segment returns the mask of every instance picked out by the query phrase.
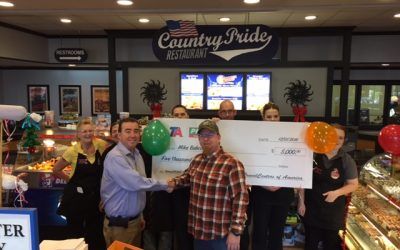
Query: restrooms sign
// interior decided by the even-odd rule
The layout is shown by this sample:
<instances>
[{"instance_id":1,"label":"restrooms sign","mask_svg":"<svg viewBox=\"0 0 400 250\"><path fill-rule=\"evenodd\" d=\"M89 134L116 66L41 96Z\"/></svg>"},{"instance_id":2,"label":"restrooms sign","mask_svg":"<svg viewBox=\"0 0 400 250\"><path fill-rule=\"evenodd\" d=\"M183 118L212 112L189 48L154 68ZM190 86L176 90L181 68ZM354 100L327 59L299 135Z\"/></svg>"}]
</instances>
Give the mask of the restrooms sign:
<instances>
[{"instance_id":1,"label":"restrooms sign","mask_svg":"<svg viewBox=\"0 0 400 250\"><path fill-rule=\"evenodd\" d=\"M159 30L155 35L153 39L153 49L154 53L159 60L165 62L192 64L261 64L268 62L277 52L279 40L275 33L268 26L262 25L224 25L218 26L196 25L190 21L167 21L167 26Z\"/></svg>"}]
</instances>

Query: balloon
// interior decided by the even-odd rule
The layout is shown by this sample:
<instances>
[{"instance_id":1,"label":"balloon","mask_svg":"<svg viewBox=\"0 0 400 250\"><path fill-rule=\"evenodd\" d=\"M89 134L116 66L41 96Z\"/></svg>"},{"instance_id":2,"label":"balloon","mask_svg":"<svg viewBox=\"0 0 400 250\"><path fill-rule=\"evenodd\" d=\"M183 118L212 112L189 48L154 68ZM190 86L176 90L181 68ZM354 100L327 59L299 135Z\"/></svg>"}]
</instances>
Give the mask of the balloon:
<instances>
[{"instance_id":1,"label":"balloon","mask_svg":"<svg viewBox=\"0 0 400 250\"><path fill-rule=\"evenodd\" d=\"M335 128L324 122L313 122L308 126L306 133L306 139L305 141L308 146L313 152L322 154L327 153L333 150L337 146L338 138Z\"/></svg>"},{"instance_id":2,"label":"balloon","mask_svg":"<svg viewBox=\"0 0 400 250\"><path fill-rule=\"evenodd\" d=\"M398 155L400 155L400 125L388 125L383 128L380 132L378 137L378 141L380 145L385 151L397 156Z\"/></svg>"},{"instance_id":3,"label":"balloon","mask_svg":"<svg viewBox=\"0 0 400 250\"><path fill-rule=\"evenodd\" d=\"M158 155L162 154L167 151L168 148L170 143L170 137L168 129L158 120L152 120L146 127L143 132L142 139L142 144L145 151L151 155Z\"/></svg>"}]
</instances>

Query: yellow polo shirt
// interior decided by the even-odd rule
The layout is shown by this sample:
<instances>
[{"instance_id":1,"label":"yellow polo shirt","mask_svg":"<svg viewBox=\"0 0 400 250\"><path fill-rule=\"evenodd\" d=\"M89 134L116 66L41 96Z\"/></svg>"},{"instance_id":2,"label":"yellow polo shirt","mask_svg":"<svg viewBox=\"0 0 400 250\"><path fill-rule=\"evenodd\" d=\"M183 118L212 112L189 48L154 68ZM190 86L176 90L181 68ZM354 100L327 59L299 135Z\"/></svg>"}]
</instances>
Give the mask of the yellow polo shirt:
<instances>
[{"instance_id":1,"label":"yellow polo shirt","mask_svg":"<svg viewBox=\"0 0 400 250\"><path fill-rule=\"evenodd\" d=\"M91 164L95 162L95 154L93 155L89 155L89 156L83 152L80 141L79 143L78 141L74 146L69 147L64 153L62 156L62 158L70 163L72 167L72 170L69 176L72 177L74 173L76 166L77 162L77 158L79 153L85 155L88 160ZM108 144L106 141L99 139L95 138L94 140L93 138L93 144L95 148L96 152L98 150L100 154L103 154L104 150L107 148Z\"/></svg>"}]
</instances>

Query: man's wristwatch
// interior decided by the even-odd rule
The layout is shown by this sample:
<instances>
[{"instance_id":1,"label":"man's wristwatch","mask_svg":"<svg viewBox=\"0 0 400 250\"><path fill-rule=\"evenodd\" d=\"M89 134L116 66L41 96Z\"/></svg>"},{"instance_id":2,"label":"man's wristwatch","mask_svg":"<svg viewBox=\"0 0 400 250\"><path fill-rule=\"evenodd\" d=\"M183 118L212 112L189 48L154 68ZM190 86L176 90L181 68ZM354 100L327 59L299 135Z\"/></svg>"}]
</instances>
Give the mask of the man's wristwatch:
<instances>
[{"instance_id":1,"label":"man's wristwatch","mask_svg":"<svg viewBox=\"0 0 400 250\"><path fill-rule=\"evenodd\" d=\"M240 233L230 232L235 236L240 236L241 234Z\"/></svg>"}]
</instances>

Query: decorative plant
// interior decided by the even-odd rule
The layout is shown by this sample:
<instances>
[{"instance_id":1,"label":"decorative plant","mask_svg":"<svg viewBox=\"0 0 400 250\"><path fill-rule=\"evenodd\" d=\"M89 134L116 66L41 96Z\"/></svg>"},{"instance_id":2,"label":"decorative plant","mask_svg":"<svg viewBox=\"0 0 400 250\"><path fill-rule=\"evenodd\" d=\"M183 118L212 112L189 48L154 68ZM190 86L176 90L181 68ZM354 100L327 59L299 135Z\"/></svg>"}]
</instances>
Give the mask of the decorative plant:
<instances>
[{"instance_id":1,"label":"decorative plant","mask_svg":"<svg viewBox=\"0 0 400 250\"><path fill-rule=\"evenodd\" d=\"M289 102L295 115L295 117L294 121L298 122L299 121L304 122L305 120L304 116L307 112L307 107L306 102L310 102L312 100L311 97L313 95L313 91L311 91L311 87L305 80L301 81L302 80L297 80L294 82L290 82L289 84L290 86L285 88L286 92L285 91L284 97L286 97L286 103L288 103Z\"/></svg>"},{"instance_id":2,"label":"decorative plant","mask_svg":"<svg viewBox=\"0 0 400 250\"><path fill-rule=\"evenodd\" d=\"M30 161L30 154L33 154L36 150L36 146L40 145L40 143L37 139L38 137L36 133L36 131L40 130L40 126L39 123L42 118L41 116L35 113L33 113L27 115L22 125L22 129L26 130L26 134L24 140L23 147L27 148L28 153L28 161Z\"/></svg>"},{"instance_id":3,"label":"decorative plant","mask_svg":"<svg viewBox=\"0 0 400 250\"><path fill-rule=\"evenodd\" d=\"M162 83L158 80L154 81L155 80L150 80L149 82L145 82L145 86L141 87L142 91L143 90L140 94L143 98L143 102L147 104L151 109L153 113L153 117L160 117L161 115L162 105L162 101L167 99L166 98L167 91L165 88L165 84L160 84Z\"/></svg>"}]
</instances>

